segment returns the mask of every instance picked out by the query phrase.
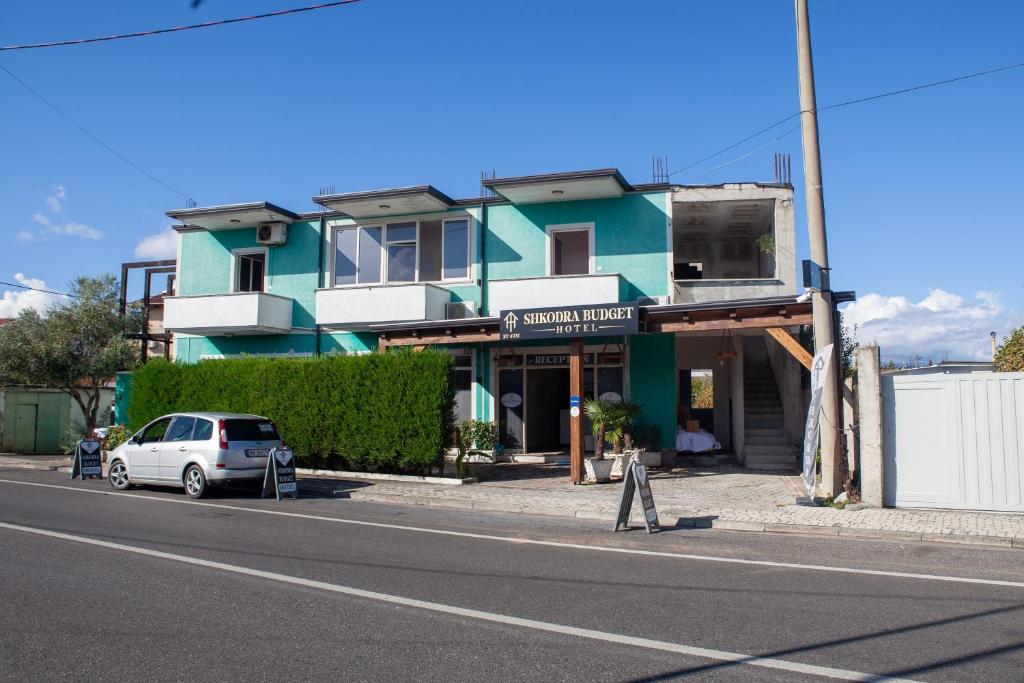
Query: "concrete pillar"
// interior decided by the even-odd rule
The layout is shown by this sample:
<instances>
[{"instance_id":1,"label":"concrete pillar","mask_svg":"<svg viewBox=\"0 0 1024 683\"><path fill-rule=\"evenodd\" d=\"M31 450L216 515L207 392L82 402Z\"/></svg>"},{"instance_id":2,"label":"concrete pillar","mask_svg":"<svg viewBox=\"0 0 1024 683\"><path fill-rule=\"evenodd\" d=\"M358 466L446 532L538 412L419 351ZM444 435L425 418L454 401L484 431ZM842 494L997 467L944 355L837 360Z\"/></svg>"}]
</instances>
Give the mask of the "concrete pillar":
<instances>
[{"instance_id":1,"label":"concrete pillar","mask_svg":"<svg viewBox=\"0 0 1024 683\"><path fill-rule=\"evenodd\" d=\"M843 379L842 392L842 418L843 438L849 465L851 479L856 482L860 470L859 449L856 426L857 419L856 392L857 388L852 377Z\"/></svg>"},{"instance_id":2,"label":"concrete pillar","mask_svg":"<svg viewBox=\"0 0 1024 683\"><path fill-rule=\"evenodd\" d=\"M859 422L859 463L862 501L870 505L879 507L883 506L884 476L883 441L882 436L882 412L880 382L880 365L879 348L875 346L861 346L856 351L856 363L858 374L857 407Z\"/></svg>"}]
</instances>

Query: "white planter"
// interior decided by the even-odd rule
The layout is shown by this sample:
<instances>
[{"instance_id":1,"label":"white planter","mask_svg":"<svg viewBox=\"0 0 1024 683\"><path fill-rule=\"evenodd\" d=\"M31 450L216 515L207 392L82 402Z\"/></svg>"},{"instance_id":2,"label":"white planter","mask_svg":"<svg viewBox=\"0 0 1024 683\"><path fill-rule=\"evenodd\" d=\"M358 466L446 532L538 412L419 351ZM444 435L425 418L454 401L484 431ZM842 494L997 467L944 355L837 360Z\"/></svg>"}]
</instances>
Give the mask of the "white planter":
<instances>
[{"instance_id":1,"label":"white planter","mask_svg":"<svg viewBox=\"0 0 1024 683\"><path fill-rule=\"evenodd\" d=\"M662 466L662 462L661 453L658 451L645 451L640 454L640 459L645 468L660 467Z\"/></svg>"},{"instance_id":2,"label":"white planter","mask_svg":"<svg viewBox=\"0 0 1024 683\"><path fill-rule=\"evenodd\" d=\"M599 483L607 483L611 481L612 468L615 463L615 459L608 459L598 460L593 458L589 458L584 461L588 481Z\"/></svg>"}]
</instances>

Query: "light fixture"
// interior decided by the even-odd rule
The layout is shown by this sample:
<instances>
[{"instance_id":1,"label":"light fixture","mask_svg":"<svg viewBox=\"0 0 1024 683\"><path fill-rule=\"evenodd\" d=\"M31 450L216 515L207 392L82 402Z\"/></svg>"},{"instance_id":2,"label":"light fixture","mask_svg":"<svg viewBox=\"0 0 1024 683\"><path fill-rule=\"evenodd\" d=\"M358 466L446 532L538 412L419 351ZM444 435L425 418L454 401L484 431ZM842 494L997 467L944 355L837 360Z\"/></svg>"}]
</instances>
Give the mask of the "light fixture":
<instances>
[{"instance_id":1,"label":"light fixture","mask_svg":"<svg viewBox=\"0 0 1024 683\"><path fill-rule=\"evenodd\" d=\"M380 204L379 207L381 209L389 209L391 208L389 204Z\"/></svg>"},{"instance_id":2,"label":"light fixture","mask_svg":"<svg viewBox=\"0 0 1024 683\"><path fill-rule=\"evenodd\" d=\"M552 194L555 195L563 195L564 193L564 191L559 189L554 189L556 190L552 190Z\"/></svg>"},{"instance_id":3,"label":"light fixture","mask_svg":"<svg viewBox=\"0 0 1024 683\"><path fill-rule=\"evenodd\" d=\"M796 303L804 303L810 300L812 295L812 290L809 288L805 288L805 291L796 298Z\"/></svg>"},{"instance_id":4,"label":"light fixture","mask_svg":"<svg viewBox=\"0 0 1024 683\"><path fill-rule=\"evenodd\" d=\"M241 220L239 219L230 219L230 222L233 223L241 223Z\"/></svg>"},{"instance_id":5,"label":"light fixture","mask_svg":"<svg viewBox=\"0 0 1024 683\"><path fill-rule=\"evenodd\" d=\"M715 354L719 361L719 366L724 366L726 361L739 356L738 352L734 350L731 332L729 329L723 331L719 349Z\"/></svg>"}]
</instances>

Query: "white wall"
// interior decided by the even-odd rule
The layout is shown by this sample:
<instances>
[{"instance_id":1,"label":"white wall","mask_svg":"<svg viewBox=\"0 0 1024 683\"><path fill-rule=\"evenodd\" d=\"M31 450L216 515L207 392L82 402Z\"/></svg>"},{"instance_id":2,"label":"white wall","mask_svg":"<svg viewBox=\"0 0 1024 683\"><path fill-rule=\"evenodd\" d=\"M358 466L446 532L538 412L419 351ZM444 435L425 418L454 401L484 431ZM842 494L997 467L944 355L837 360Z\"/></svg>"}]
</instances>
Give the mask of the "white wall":
<instances>
[{"instance_id":1,"label":"white wall","mask_svg":"<svg viewBox=\"0 0 1024 683\"><path fill-rule=\"evenodd\" d=\"M619 303L620 279L618 274L559 276L497 280L493 280L488 283L488 316L498 316L501 310L581 305L600 303Z\"/></svg>"}]
</instances>

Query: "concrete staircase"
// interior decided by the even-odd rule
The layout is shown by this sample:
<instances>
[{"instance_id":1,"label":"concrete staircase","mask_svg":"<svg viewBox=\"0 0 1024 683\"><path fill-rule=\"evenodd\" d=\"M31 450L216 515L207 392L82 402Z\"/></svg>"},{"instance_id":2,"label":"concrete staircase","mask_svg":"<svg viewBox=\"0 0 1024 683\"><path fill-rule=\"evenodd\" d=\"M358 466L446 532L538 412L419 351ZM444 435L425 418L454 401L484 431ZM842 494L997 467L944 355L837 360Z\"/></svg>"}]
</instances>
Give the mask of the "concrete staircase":
<instances>
[{"instance_id":1,"label":"concrete staircase","mask_svg":"<svg viewBox=\"0 0 1024 683\"><path fill-rule=\"evenodd\" d=\"M761 344L761 349L745 349L744 358L745 465L749 470L792 471L797 470L800 453L799 448L787 442L785 434L784 414L775 379L767 358L767 351L761 339L757 339Z\"/></svg>"}]
</instances>

